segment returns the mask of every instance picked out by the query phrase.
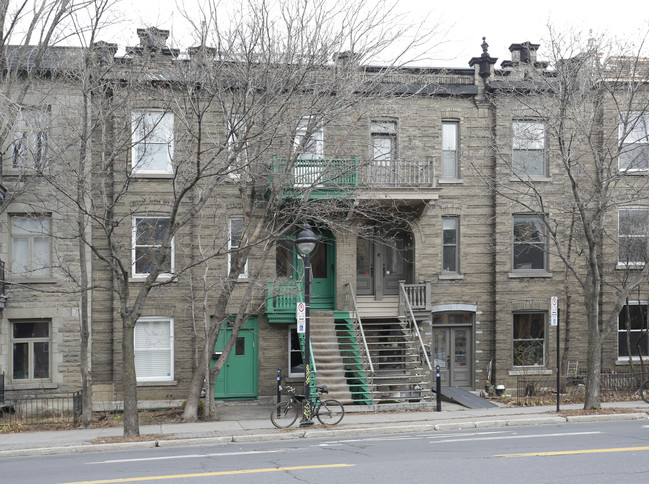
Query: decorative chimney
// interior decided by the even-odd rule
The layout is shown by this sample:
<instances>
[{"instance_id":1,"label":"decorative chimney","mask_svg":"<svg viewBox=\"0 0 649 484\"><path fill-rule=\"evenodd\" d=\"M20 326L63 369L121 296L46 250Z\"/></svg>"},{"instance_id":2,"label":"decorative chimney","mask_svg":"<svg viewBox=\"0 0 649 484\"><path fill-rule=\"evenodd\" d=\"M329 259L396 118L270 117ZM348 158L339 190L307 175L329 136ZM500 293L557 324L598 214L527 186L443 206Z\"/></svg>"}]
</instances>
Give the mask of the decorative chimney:
<instances>
[{"instance_id":1,"label":"decorative chimney","mask_svg":"<svg viewBox=\"0 0 649 484\"><path fill-rule=\"evenodd\" d=\"M137 29L137 34L140 40L140 47L151 50L162 50L166 48L166 42L170 34L169 30L162 30L155 27L150 27L145 29Z\"/></svg>"},{"instance_id":2,"label":"decorative chimney","mask_svg":"<svg viewBox=\"0 0 649 484\"><path fill-rule=\"evenodd\" d=\"M497 62L497 58L493 58L489 55L488 50L489 45L486 42L486 37L482 37L483 42L481 45L483 52L480 57L476 57L472 58L469 62L469 66L473 67L477 64L479 67L479 71L478 73L481 78L486 81L486 79L490 77L493 69L493 65Z\"/></svg>"}]
</instances>

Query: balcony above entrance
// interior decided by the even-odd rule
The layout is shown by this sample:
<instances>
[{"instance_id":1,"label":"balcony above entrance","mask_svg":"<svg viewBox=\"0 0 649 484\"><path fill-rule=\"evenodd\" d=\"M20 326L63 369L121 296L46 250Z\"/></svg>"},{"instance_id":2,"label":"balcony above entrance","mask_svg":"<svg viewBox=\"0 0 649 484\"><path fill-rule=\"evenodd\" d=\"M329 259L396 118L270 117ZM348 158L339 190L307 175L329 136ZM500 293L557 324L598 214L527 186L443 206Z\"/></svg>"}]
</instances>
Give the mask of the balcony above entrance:
<instances>
[{"instance_id":1,"label":"balcony above entrance","mask_svg":"<svg viewBox=\"0 0 649 484\"><path fill-rule=\"evenodd\" d=\"M307 195L311 198L345 198L354 200L393 201L401 201L418 203L438 199L440 188L437 183L433 159L417 160L394 159L389 161L373 161L361 163L358 156L346 158L298 159L294 161L274 157L270 167L269 180L270 187L283 191L283 198L301 198Z\"/></svg>"}]
</instances>

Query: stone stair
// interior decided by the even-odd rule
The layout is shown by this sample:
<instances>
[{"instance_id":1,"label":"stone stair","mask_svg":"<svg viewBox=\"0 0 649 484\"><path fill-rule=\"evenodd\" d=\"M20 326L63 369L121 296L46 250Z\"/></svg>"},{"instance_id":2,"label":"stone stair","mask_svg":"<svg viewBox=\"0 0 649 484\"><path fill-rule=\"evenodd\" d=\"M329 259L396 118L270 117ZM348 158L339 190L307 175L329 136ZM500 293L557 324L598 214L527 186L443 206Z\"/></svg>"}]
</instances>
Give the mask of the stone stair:
<instances>
[{"instance_id":1,"label":"stone stair","mask_svg":"<svg viewBox=\"0 0 649 484\"><path fill-rule=\"evenodd\" d=\"M363 320L363 328L374 368L373 387L373 401L388 400L409 401L430 398L430 378L420 362L416 344L411 336L406 323L396 319Z\"/></svg>"},{"instance_id":2,"label":"stone stair","mask_svg":"<svg viewBox=\"0 0 649 484\"><path fill-rule=\"evenodd\" d=\"M316 367L316 379L317 385L327 385L329 392L328 396L348 405L354 403L345 374L345 367L340 351L333 312L321 312L311 311L310 316L310 330L311 344Z\"/></svg>"}]
</instances>

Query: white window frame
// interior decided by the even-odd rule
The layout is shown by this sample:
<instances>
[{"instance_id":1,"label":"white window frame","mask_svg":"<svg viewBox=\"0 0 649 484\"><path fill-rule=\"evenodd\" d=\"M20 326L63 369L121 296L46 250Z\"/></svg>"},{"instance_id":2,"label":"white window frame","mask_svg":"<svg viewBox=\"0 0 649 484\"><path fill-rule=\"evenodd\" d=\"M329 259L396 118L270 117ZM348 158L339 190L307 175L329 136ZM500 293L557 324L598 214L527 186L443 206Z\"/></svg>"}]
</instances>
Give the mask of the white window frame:
<instances>
[{"instance_id":1,"label":"white window frame","mask_svg":"<svg viewBox=\"0 0 649 484\"><path fill-rule=\"evenodd\" d=\"M132 173L138 175L168 175L173 174L174 136L174 114L168 111L160 110L140 110L132 112L132 132L133 140L131 153L132 157ZM163 168L149 168L150 163L146 158L152 158L155 152L146 154L147 147L158 148L164 159L155 164ZM140 153L142 148L145 153Z\"/></svg>"},{"instance_id":2,"label":"white window frame","mask_svg":"<svg viewBox=\"0 0 649 484\"><path fill-rule=\"evenodd\" d=\"M459 120L442 120L442 146L441 179L456 180L460 178L459 165ZM448 166L447 167L446 158L452 158L452 167Z\"/></svg>"},{"instance_id":3,"label":"white window frame","mask_svg":"<svg viewBox=\"0 0 649 484\"><path fill-rule=\"evenodd\" d=\"M247 143L244 138L239 148L239 141L241 137L241 134L247 134L247 127L240 119L236 118L228 120L228 137L227 142L229 162L229 176L234 179L239 179L241 175L246 169L248 162Z\"/></svg>"},{"instance_id":4,"label":"white window frame","mask_svg":"<svg viewBox=\"0 0 649 484\"><path fill-rule=\"evenodd\" d=\"M233 221L241 221L242 227L242 232L245 227L244 222L244 218L239 216L235 217L230 217L228 221L228 276L232 266L232 259L236 251L236 250L240 248L240 239L238 244L234 245L232 236L233 232ZM240 279L246 279L249 277L248 270L248 260L246 260L243 270L238 277Z\"/></svg>"},{"instance_id":5,"label":"white window frame","mask_svg":"<svg viewBox=\"0 0 649 484\"><path fill-rule=\"evenodd\" d=\"M170 220L168 216L158 215L133 215L132 238L132 276L135 278L146 278L151 272L137 272L137 264L138 260L137 255L138 248L158 249L162 248L162 244L137 244L138 222L139 220L148 219L163 220L162 219ZM169 277L174 273L175 267L175 261L174 238L172 237L170 241L169 272L161 272L158 277Z\"/></svg>"},{"instance_id":6,"label":"white window frame","mask_svg":"<svg viewBox=\"0 0 649 484\"><path fill-rule=\"evenodd\" d=\"M515 272L529 272L544 273L548 272L548 245L547 232L541 216L536 214L514 214L512 217L512 270ZM543 257L543 267L541 268L516 267L517 257L516 258L517 248L522 246L539 247L542 249ZM538 226L540 233L540 241L518 240L516 238L516 225L517 219L521 220L524 218L538 219Z\"/></svg>"},{"instance_id":7,"label":"white window frame","mask_svg":"<svg viewBox=\"0 0 649 484\"><path fill-rule=\"evenodd\" d=\"M626 340L626 327L622 328L620 325L620 315L626 311L626 305L624 305L621 310L618 316L617 321L617 360L623 362L629 362L629 355L620 355L620 338L622 337ZM628 300L628 306L645 306L645 323L644 321L645 328L648 326L647 317L649 313L649 305L647 301ZM645 337L645 348L646 352L643 356L644 361L649 357L649 333ZM630 329L630 333L641 333L647 329L639 329ZM641 356L632 355L631 358L634 361L639 361Z\"/></svg>"},{"instance_id":8,"label":"white window frame","mask_svg":"<svg viewBox=\"0 0 649 484\"><path fill-rule=\"evenodd\" d=\"M460 239L460 220L458 216L444 216L442 219L442 272L450 274L460 274L460 253L459 249ZM453 254L455 265L455 270L450 270L445 267L447 262L445 257L446 249L450 247L453 248ZM445 234L447 230L455 230L455 242L447 244ZM452 222L453 227L448 226Z\"/></svg>"},{"instance_id":9,"label":"white window frame","mask_svg":"<svg viewBox=\"0 0 649 484\"><path fill-rule=\"evenodd\" d=\"M14 320L10 322L11 330L11 372L12 380L16 382L45 381L51 381L52 375L52 344L51 340L52 332L51 321L47 320ZM27 343L28 359L28 378L15 378L15 364L14 344L24 344ZM48 352L47 361L47 377L39 378L34 377L35 352L34 347L34 343L47 343ZM48 335L46 337L36 336L20 338L15 337L15 324L29 324L32 323L46 323Z\"/></svg>"},{"instance_id":10,"label":"white window frame","mask_svg":"<svg viewBox=\"0 0 649 484\"><path fill-rule=\"evenodd\" d=\"M634 266L643 267L646 259L630 261L632 260L621 260L621 251L623 244L623 240L630 239L644 239L645 253L648 241L649 229L649 207L634 206L628 207L620 207L618 210L618 266L625 267L632 267ZM621 222L623 212L631 213L635 212L640 218L625 225ZM623 227L628 227L632 229L637 228L636 233L622 233ZM640 222L644 219L644 229Z\"/></svg>"},{"instance_id":11,"label":"white window frame","mask_svg":"<svg viewBox=\"0 0 649 484\"><path fill-rule=\"evenodd\" d=\"M51 276L51 252L52 248L51 235L52 220L50 216L42 215L20 215L16 214L10 216L12 253L11 261L12 273L15 275L27 277L47 277ZM22 264L18 265L17 256L17 249L19 245L18 240L22 240L27 243L27 264ZM41 251L45 253L47 260L39 261L36 252L36 246L42 244L48 247L42 247ZM20 221L22 222L22 227L14 225Z\"/></svg>"},{"instance_id":12,"label":"white window frame","mask_svg":"<svg viewBox=\"0 0 649 484\"><path fill-rule=\"evenodd\" d=\"M287 366L288 368L287 372L289 377L295 378L300 377L304 377L304 370L297 372L291 372L291 365L292 361L291 356L292 353L296 352L302 355L301 349L299 345L299 339L298 342L298 347L293 349L292 342L292 336L294 331L297 335L297 325L288 325L288 338L287 343L288 347L287 352L288 357Z\"/></svg>"},{"instance_id":13,"label":"white window frame","mask_svg":"<svg viewBox=\"0 0 649 484\"><path fill-rule=\"evenodd\" d=\"M524 367L528 368L533 367L540 368L545 367L547 358L546 351L547 347L546 344L548 336L548 322L547 311L537 310L531 310L527 311L519 311L512 313L512 365L519 368ZM515 334L516 316L526 315L527 314L539 314L543 316L543 338L533 338L529 337L521 338L514 338ZM516 350L515 347L517 342L524 343L537 342L541 342L542 348L542 354L543 356L541 364L525 365L518 365L514 356Z\"/></svg>"},{"instance_id":14,"label":"white window frame","mask_svg":"<svg viewBox=\"0 0 649 484\"><path fill-rule=\"evenodd\" d=\"M134 347L136 376L137 382L153 382L174 381L174 319L166 317L140 317L136 323L134 330ZM142 362L142 356L153 352L168 353L168 367L161 369L160 374L152 374L153 372L146 376L142 376L142 363L140 363L140 370L138 373L138 362ZM168 324L169 340L155 345L154 335L150 332L139 339L141 331L146 331L145 326L151 327L152 323Z\"/></svg>"},{"instance_id":15,"label":"white window frame","mask_svg":"<svg viewBox=\"0 0 649 484\"><path fill-rule=\"evenodd\" d=\"M645 172L649 171L649 114L640 112L622 112L618 129L619 141L618 168L620 172L630 173L637 172ZM629 153L637 150L641 151L636 156L644 155L642 166L638 167L632 166L635 160L627 161Z\"/></svg>"},{"instance_id":16,"label":"white window frame","mask_svg":"<svg viewBox=\"0 0 649 484\"><path fill-rule=\"evenodd\" d=\"M30 168L41 169L47 166L48 162L48 140L49 122L50 118L49 109L35 109L21 108L16 115L13 132L12 163L12 168Z\"/></svg>"},{"instance_id":17,"label":"white window frame","mask_svg":"<svg viewBox=\"0 0 649 484\"><path fill-rule=\"evenodd\" d=\"M514 175L518 177L535 178L548 178L548 165L546 157L546 144L545 123L537 120L516 120L512 122L512 171ZM530 153L537 153L541 154L541 173L530 173L528 165L521 166L518 159L517 152L524 159Z\"/></svg>"},{"instance_id":18,"label":"white window frame","mask_svg":"<svg viewBox=\"0 0 649 484\"><path fill-rule=\"evenodd\" d=\"M313 116L303 116L298 120L294 142L294 146L295 150L298 154L297 159L322 159L324 156L324 128L322 122ZM303 139L307 134L310 127L312 131L300 151L300 145Z\"/></svg>"}]
</instances>

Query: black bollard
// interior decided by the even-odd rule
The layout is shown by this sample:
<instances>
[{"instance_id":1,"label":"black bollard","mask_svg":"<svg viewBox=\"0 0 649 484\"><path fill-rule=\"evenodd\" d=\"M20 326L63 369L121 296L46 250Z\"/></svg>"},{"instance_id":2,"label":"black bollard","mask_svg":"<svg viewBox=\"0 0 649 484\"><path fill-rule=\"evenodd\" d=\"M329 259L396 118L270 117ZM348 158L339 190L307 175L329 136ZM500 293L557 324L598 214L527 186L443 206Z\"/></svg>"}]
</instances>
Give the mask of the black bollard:
<instances>
[{"instance_id":1,"label":"black bollard","mask_svg":"<svg viewBox=\"0 0 649 484\"><path fill-rule=\"evenodd\" d=\"M441 404L441 379L440 366L436 366L436 388L437 410L439 413L442 409Z\"/></svg>"}]
</instances>

